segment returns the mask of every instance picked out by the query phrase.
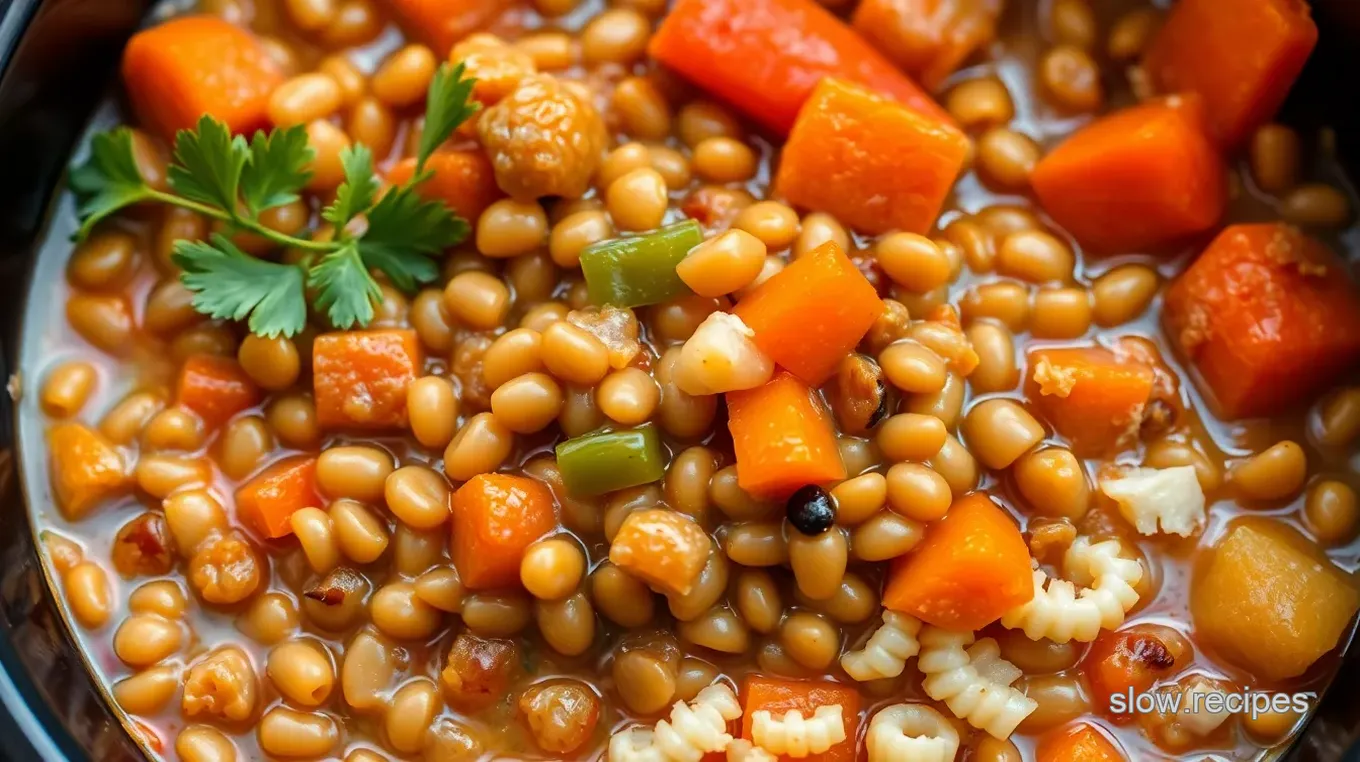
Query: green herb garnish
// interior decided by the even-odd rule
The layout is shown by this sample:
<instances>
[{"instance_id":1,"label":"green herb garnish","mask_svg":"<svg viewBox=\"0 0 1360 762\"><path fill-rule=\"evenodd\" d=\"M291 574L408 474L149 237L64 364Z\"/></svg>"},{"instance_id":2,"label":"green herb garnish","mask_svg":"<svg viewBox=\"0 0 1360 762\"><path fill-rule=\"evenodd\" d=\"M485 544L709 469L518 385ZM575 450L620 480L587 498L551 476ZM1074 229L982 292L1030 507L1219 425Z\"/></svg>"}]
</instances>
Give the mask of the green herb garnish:
<instances>
[{"instance_id":1,"label":"green herb garnish","mask_svg":"<svg viewBox=\"0 0 1360 762\"><path fill-rule=\"evenodd\" d=\"M171 192L154 189L140 175L133 153L132 134L126 126L94 135L87 161L71 170L69 183L77 198L78 240L84 240L99 222L124 208L148 201L178 206L226 223L229 231L249 232L302 254L294 265L246 255L225 236L215 234L205 241L178 241L172 255L198 312L219 319L246 320L251 332L266 337L297 335L306 325L309 293L313 306L340 330L369 324L382 291L370 271L381 271L397 288L408 292L437 279L440 270L435 258L467 237L469 225L440 202L423 199L415 188L431 175L424 168L427 159L479 107L470 99L474 79L465 78L462 64L440 68L428 89L426 120L417 155L417 172L408 182L380 194L371 151L364 144L345 149L341 155L345 180L320 216L336 229L330 240L318 240L310 229L293 236L272 230L260 222L260 213L295 201L311 177L306 167L315 156L302 125L256 133L251 141L232 135L223 123L205 114L194 129L178 132L168 178Z\"/></svg>"}]
</instances>

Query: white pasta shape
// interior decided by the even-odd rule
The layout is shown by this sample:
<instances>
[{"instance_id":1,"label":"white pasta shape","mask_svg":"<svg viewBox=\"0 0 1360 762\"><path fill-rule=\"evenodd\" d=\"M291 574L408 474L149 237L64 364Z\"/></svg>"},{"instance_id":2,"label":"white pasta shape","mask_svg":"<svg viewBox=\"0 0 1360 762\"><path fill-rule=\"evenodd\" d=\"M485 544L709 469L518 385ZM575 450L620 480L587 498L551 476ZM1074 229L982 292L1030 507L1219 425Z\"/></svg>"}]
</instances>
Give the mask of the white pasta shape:
<instances>
[{"instance_id":1,"label":"white pasta shape","mask_svg":"<svg viewBox=\"0 0 1360 762\"><path fill-rule=\"evenodd\" d=\"M1078 537L1064 555L1063 573L1070 579L1052 579L1040 569L1034 569L1034 594L1031 600L1006 612L1000 620L1004 627L1021 630L1032 640L1046 638L1058 643L1094 641L1102 629L1116 629L1123 623L1126 613L1140 600L1135 586L1142 578L1142 568L1137 562L1119 557L1121 546L1116 539L1092 544L1088 537ZM1090 586L1078 592L1073 582Z\"/></svg>"},{"instance_id":2,"label":"white pasta shape","mask_svg":"<svg viewBox=\"0 0 1360 762\"><path fill-rule=\"evenodd\" d=\"M728 722L741 716L742 710L734 693L726 685L716 684L703 689L691 702L678 701L673 705L668 719L658 721L654 730L633 728L612 738L609 749L609 762L699 762L707 752L723 752L734 739L727 731Z\"/></svg>"},{"instance_id":3,"label":"white pasta shape","mask_svg":"<svg viewBox=\"0 0 1360 762\"><path fill-rule=\"evenodd\" d=\"M1008 685L1021 673L1014 666L1001 659L995 642L989 638L978 641L972 649L964 650L974 643L974 633L950 631L926 625L920 634L921 650L918 660L918 667L925 677L922 684L924 691L933 699L944 702L957 717L999 739L1006 739L1023 720L1037 708L1037 703ZM982 671L972 662L975 654L982 667Z\"/></svg>"},{"instance_id":4,"label":"white pasta shape","mask_svg":"<svg viewBox=\"0 0 1360 762\"><path fill-rule=\"evenodd\" d=\"M883 623L871 636L862 650L848 652L841 658L841 665L849 676L858 681L896 677L904 671L907 660L917 655L921 647L916 637L923 625L920 621L908 615L885 610L882 615Z\"/></svg>"},{"instance_id":5,"label":"white pasta shape","mask_svg":"<svg viewBox=\"0 0 1360 762\"><path fill-rule=\"evenodd\" d=\"M933 708L919 704L898 704L887 707L875 714L870 722L866 738L868 762L954 762L960 741L958 732L950 721Z\"/></svg>"},{"instance_id":6,"label":"white pasta shape","mask_svg":"<svg viewBox=\"0 0 1360 762\"><path fill-rule=\"evenodd\" d=\"M800 758L823 753L846 739L841 704L817 707L811 719L807 719L798 711L790 710L780 719L774 718L770 712L765 710L756 711L751 716L751 733L754 744L772 754Z\"/></svg>"},{"instance_id":7,"label":"white pasta shape","mask_svg":"<svg viewBox=\"0 0 1360 762\"><path fill-rule=\"evenodd\" d=\"M778 762L778 758L761 748L754 745L749 740L735 739L727 746L726 762Z\"/></svg>"},{"instance_id":8,"label":"white pasta shape","mask_svg":"<svg viewBox=\"0 0 1360 762\"><path fill-rule=\"evenodd\" d=\"M1177 718L1180 724L1194 734L1201 737L1209 735L1230 718L1232 713L1222 706L1216 711L1212 711L1205 705L1204 696L1215 693L1223 693L1224 689L1222 685L1201 675L1196 675L1191 677L1183 692Z\"/></svg>"}]
</instances>

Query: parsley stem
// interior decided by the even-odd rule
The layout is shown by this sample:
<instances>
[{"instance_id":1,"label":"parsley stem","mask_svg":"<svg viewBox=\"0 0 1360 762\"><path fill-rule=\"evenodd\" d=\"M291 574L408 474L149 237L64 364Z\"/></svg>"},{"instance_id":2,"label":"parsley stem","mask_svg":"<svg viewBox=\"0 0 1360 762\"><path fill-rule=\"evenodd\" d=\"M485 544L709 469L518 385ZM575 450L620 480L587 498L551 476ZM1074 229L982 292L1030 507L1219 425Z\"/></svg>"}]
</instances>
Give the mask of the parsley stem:
<instances>
[{"instance_id":1,"label":"parsley stem","mask_svg":"<svg viewBox=\"0 0 1360 762\"><path fill-rule=\"evenodd\" d=\"M316 252L330 252L338 247L334 242L309 240L292 236L270 229L255 220L238 216L219 208L187 199L177 195L155 190L147 190L147 198L153 200L187 209L221 221L230 223L242 229L262 236L281 245Z\"/></svg>"}]
</instances>

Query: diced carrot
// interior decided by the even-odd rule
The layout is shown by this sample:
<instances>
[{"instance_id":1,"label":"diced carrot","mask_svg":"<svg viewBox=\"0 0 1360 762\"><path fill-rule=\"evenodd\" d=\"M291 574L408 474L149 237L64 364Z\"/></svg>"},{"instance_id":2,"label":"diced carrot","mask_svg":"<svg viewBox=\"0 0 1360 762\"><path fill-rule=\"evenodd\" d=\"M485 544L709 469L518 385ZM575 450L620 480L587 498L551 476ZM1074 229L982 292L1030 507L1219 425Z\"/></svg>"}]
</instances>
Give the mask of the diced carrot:
<instances>
[{"instance_id":1,"label":"diced carrot","mask_svg":"<svg viewBox=\"0 0 1360 762\"><path fill-rule=\"evenodd\" d=\"M213 355L199 354L186 360L181 370L177 388L177 400L179 405L195 412L210 429L219 426L235 415L258 404L262 398L260 390L235 359Z\"/></svg>"},{"instance_id":2,"label":"diced carrot","mask_svg":"<svg viewBox=\"0 0 1360 762\"><path fill-rule=\"evenodd\" d=\"M275 463L241 486L235 495L237 517L247 526L266 538L275 539L292 534L290 516L305 507L320 507L325 505L317 491L316 480L316 459L312 457L296 456Z\"/></svg>"},{"instance_id":3,"label":"diced carrot","mask_svg":"<svg viewBox=\"0 0 1360 762\"><path fill-rule=\"evenodd\" d=\"M777 193L798 206L828 212L854 228L874 235L894 229L923 234L930 230L969 153L968 139L955 128L922 115L855 85L827 77L816 88L802 108L782 152L775 183Z\"/></svg>"},{"instance_id":4,"label":"diced carrot","mask_svg":"<svg viewBox=\"0 0 1360 762\"><path fill-rule=\"evenodd\" d=\"M771 497L783 497L808 484L822 484L844 478L846 474L829 414L814 391L787 372L780 372L764 386L745 391L729 392L726 396L730 431L733 441L738 481L741 488L752 494Z\"/></svg>"},{"instance_id":5,"label":"diced carrot","mask_svg":"<svg viewBox=\"0 0 1360 762\"><path fill-rule=\"evenodd\" d=\"M894 100L932 119L952 124L950 117L931 97L843 22L812 0L677 0L650 41L649 52L652 57L745 112L749 116L780 134L787 133L805 100L821 79L830 76L857 83Z\"/></svg>"},{"instance_id":6,"label":"diced carrot","mask_svg":"<svg viewBox=\"0 0 1360 762\"><path fill-rule=\"evenodd\" d=\"M1325 245L1290 226L1277 224L1233 225L1222 232L1197 259L1166 291L1162 318L1172 345L1194 365L1206 395L1212 397L1222 415L1233 418L1275 414L1292 404L1313 398L1360 359L1360 300L1344 265Z\"/></svg>"},{"instance_id":7,"label":"diced carrot","mask_svg":"<svg viewBox=\"0 0 1360 762\"><path fill-rule=\"evenodd\" d=\"M427 199L439 200L464 219L475 222L483 210L504 195L496 183L492 166L485 154L479 150L439 151L430 157L425 168L433 173L417 187L418 194ZM407 182L415 174L416 158L407 158L394 165L387 173L388 180L395 185Z\"/></svg>"},{"instance_id":8,"label":"diced carrot","mask_svg":"<svg viewBox=\"0 0 1360 762\"><path fill-rule=\"evenodd\" d=\"M819 762L855 762L858 739L859 712L861 700L859 693L853 686L828 681L790 680L752 674L747 676L742 685L741 696L743 707L741 738L751 740L752 714L757 711L768 711L776 718L781 718L788 711L797 711L810 720L818 707L840 705L847 739L832 747L827 752L815 756ZM786 762L791 758L781 755L780 762Z\"/></svg>"},{"instance_id":9,"label":"diced carrot","mask_svg":"<svg viewBox=\"0 0 1360 762\"><path fill-rule=\"evenodd\" d=\"M83 518L98 502L125 492L130 483L126 463L118 450L102 435L80 423L69 422L56 425L48 433L51 481L57 504L65 517L73 520Z\"/></svg>"},{"instance_id":10,"label":"diced carrot","mask_svg":"<svg viewBox=\"0 0 1360 762\"><path fill-rule=\"evenodd\" d=\"M1222 216L1226 202L1226 170L1222 158L1204 131L1202 103L1194 96L1146 104L1122 110L1085 126L1039 161L1030 181L1045 210L1080 241L1102 251L1127 251L1162 244L1212 228Z\"/></svg>"},{"instance_id":11,"label":"diced carrot","mask_svg":"<svg viewBox=\"0 0 1360 762\"><path fill-rule=\"evenodd\" d=\"M127 44L122 61L122 74L126 91L140 122L166 139L173 138L177 130L192 128L205 113L224 122L235 133L247 133L267 126L266 106L271 93L284 79L281 70L252 33L214 16L186 16L156 25L134 35Z\"/></svg>"},{"instance_id":12,"label":"diced carrot","mask_svg":"<svg viewBox=\"0 0 1360 762\"><path fill-rule=\"evenodd\" d=\"M408 386L423 370L423 355L417 335L413 330L337 331L318 336L313 343L313 383L318 422L324 428L401 428L407 425L406 395Z\"/></svg>"},{"instance_id":13,"label":"diced carrot","mask_svg":"<svg viewBox=\"0 0 1360 762\"><path fill-rule=\"evenodd\" d=\"M524 552L529 545L557 527L554 499L547 486L532 478L502 474L481 474L465 483L454 493L452 507L452 559L466 588L478 590L519 585L519 570Z\"/></svg>"},{"instance_id":14,"label":"diced carrot","mask_svg":"<svg viewBox=\"0 0 1360 762\"><path fill-rule=\"evenodd\" d=\"M705 531L689 516L672 510L658 508L635 511L626 517L610 546L610 559L613 564L662 591L681 596L689 594L708 560L713 543Z\"/></svg>"},{"instance_id":15,"label":"diced carrot","mask_svg":"<svg viewBox=\"0 0 1360 762\"><path fill-rule=\"evenodd\" d=\"M915 616L927 623L949 629L977 630L995 620L1012 607L1029 601L1034 596L1030 553L1014 521L986 493L975 493L954 502L943 519L929 525L922 540L911 553L898 559L890 568L882 600L886 608Z\"/></svg>"},{"instance_id":16,"label":"diced carrot","mask_svg":"<svg viewBox=\"0 0 1360 762\"><path fill-rule=\"evenodd\" d=\"M1099 456L1136 442L1148 400L1153 391L1155 374L1151 367L1101 347L1036 349L1028 353L1032 384L1029 396L1058 432L1070 440L1073 449L1083 456Z\"/></svg>"},{"instance_id":17,"label":"diced carrot","mask_svg":"<svg viewBox=\"0 0 1360 762\"><path fill-rule=\"evenodd\" d=\"M835 242L827 242L797 259L742 298L733 311L754 333L754 342L778 364L809 385L818 386L830 377L840 363L855 347L885 308L874 288Z\"/></svg>"},{"instance_id":18,"label":"diced carrot","mask_svg":"<svg viewBox=\"0 0 1360 762\"><path fill-rule=\"evenodd\" d=\"M485 28L505 11L514 4L513 0L388 0L385 4L391 11L396 19L408 33L432 46L438 56L445 56L452 46L468 34Z\"/></svg>"},{"instance_id":19,"label":"diced carrot","mask_svg":"<svg viewBox=\"0 0 1360 762\"><path fill-rule=\"evenodd\" d=\"M1319 37L1305 0L1179 0L1148 47L1142 66L1162 93L1195 93L1204 98L1213 134L1224 146L1235 147L1241 144L1255 128L1271 120L1303 68Z\"/></svg>"},{"instance_id":20,"label":"diced carrot","mask_svg":"<svg viewBox=\"0 0 1360 762\"><path fill-rule=\"evenodd\" d=\"M1002 9L1002 0L862 0L851 19L855 30L928 89L934 90L972 54L991 43L995 37L997 25Z\"/></svg>"},{"instance_id":21,"label":"diced carrot","mask_svg":"<svg viewBox=\"0 0 1360 762\"><path fill-rule=\"evenodd\" d=\"M1036 762L1126 762L1127 758L1105 734L1089 723L1081 722L1069 727L1055 729L1042 736L1036 748Z\"/></svg>"}]
</instances>

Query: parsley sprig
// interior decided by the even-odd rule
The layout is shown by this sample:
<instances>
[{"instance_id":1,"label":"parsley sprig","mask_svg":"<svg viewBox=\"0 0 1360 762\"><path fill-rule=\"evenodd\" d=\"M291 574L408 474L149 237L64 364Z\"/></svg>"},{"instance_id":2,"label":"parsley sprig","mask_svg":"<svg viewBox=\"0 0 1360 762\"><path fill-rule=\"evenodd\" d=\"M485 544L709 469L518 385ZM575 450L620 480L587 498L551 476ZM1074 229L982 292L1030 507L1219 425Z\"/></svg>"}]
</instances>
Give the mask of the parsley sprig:
<instances>
[{"instance_id":1,"label":"parsley sprig","mask_svg":"<svg viewBox=\"0 0 1360 762\"><path fill-rule=\"evenodd\" d=\"M68 182L75 193L80 226L75 238L82 241L101 221L129 206L152 201L181 207L226 224L227 232L248 232L302 253L295 265L250 256L220 233L204 241L178 241L172 254L197 311L217 319L245 320L252 333L267 337L296 335L306 326L308 301L338 329L365 326L371 321L382 291L370 271L382 272L394 286L407 292L437 279L440 270L435 258L467 237L469 225L440 202L424 199L416 187L431 175L424 169L428 158L478 109L470 94L475 80L464 77L463 67L444 64L435 75L428 91L425 125L418 148L416 171L410 181L381 193L371 150L360 143L341 152L344 180L320 216L334 227L334 235L321 238L309 230L294 236L267 228L260 220L262 212L296 201L312 175L306 168L315 156L302 125L256 133L251 140L232 135L225 124L205 114L194 129L179 131L168 173L169 192L152 188L141 176L134 156L131 130L121 127L92 136L88 160L71 170Z\"/></svg>"}]
</instances>

